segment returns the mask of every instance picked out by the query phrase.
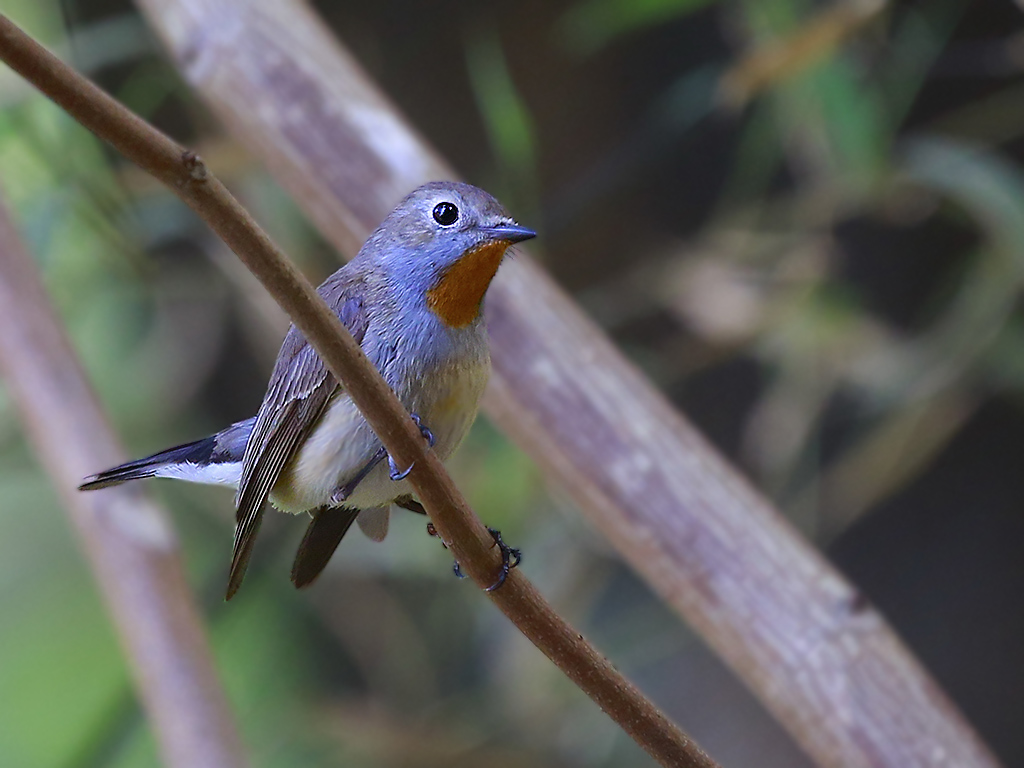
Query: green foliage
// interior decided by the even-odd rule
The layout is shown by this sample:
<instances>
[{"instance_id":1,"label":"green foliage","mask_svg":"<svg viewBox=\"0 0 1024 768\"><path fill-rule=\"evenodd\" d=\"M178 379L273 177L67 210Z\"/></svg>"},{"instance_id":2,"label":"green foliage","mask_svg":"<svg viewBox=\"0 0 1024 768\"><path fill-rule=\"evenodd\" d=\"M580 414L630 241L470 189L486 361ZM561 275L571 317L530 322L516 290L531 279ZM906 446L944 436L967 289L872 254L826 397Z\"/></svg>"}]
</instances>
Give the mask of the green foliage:
<instances>
[{"instance_id":1,"label":"green foliage","mask_svg":"<svg viewBox=\"0 0 1024 768\"><path fill-rule=\"evenodd\" d=\"M477 29L466 35L466 49L467 69L479 110L484 122L503 182L511 197L510 203L519 202L519 210L538 198L536 139L529 111L511 78L498 36L490 29Z\"/></svg>"},{"instance_id":2,"label":"green foliage","mask_svg":"<svg viewBox=\"0 0 1024 768\"><path fill-rule=\"evenodd\" d=\"M713 0L587 0L574 6L562 16L559 30L566 45L572 50L580 54L591 54L622 36L666 23L685 16L715 1Z\"/></svg>"}]
</instances>

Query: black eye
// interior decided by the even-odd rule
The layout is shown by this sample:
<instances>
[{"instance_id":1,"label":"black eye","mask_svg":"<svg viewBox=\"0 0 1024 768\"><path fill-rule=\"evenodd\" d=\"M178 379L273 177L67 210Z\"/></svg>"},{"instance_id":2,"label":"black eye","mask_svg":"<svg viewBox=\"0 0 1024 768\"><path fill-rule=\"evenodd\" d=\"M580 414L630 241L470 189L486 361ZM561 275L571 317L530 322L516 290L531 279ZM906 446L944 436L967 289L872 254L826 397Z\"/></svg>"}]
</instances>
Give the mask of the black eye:
<instances>
[{"instance_id":1,"label":"black eye","mask_svg":"<svg viewBox=\"0 0 1024 768\"><path fill-rule=\"evenodd\" d=\"M457 206L449 202L443 202L436 205L433 210L433 217L437 223L443 226L449 226L453 224L458 220L459 212Z\"/></svg>"}]
</instances>

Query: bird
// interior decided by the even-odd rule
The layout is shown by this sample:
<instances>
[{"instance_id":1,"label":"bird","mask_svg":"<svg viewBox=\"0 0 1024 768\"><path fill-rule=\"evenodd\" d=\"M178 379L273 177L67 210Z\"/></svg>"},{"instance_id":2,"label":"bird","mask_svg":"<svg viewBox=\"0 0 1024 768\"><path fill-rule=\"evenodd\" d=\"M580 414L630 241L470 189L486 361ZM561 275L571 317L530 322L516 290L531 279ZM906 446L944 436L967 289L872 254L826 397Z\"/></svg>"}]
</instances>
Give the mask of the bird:
<instances>
[{"instance_id":1,"label":"bird","mask_svg":"<svg viewBox=\"0 0 1024 768\"><path fill-rule=\"evenodd\" d=\"M535 231L520 225L491 194L463 182L429 182L409 193L379 225L352 260L327 278L317 289L397 395L443 462L453 454L472 426L490 371L490 355L483 310L484 297L510 246L537 236ZM308 586L320 575L353 521L373 540L382 540L388 531L391 504L422 513L406 477L409 471L398 468L346 392L294 324L284 338L257 415L207 437L116 466L85 478L79 490L90 491L144 478L158 477L235 487L236 524L226 597L229 601L241 587L268 499L279 510L311 517L292 568L291 579L297 588Z\"/></svg>"}]
</instances>

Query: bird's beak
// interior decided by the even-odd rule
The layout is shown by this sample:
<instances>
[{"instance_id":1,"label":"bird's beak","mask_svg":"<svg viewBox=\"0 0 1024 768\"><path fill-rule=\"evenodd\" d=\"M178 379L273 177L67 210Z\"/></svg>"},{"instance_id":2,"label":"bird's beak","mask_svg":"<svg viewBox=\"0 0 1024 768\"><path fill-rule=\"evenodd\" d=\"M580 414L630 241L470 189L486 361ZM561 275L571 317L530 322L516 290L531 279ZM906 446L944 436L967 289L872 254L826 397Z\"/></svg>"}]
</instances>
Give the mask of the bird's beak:
<instances>
[{"instance_id":1,"label":"bird's beak","mask_svg":"<svg viewBox=\"0 0 1024 768\"><path fill-rule=\"evenodd\" d=\"M482 231L491 239L498 241L507 241L514 244L520 242L536 237L536 232L528 228L515 224L504 224L500 225L482 228Z\"/></svg>"}]
</instances>

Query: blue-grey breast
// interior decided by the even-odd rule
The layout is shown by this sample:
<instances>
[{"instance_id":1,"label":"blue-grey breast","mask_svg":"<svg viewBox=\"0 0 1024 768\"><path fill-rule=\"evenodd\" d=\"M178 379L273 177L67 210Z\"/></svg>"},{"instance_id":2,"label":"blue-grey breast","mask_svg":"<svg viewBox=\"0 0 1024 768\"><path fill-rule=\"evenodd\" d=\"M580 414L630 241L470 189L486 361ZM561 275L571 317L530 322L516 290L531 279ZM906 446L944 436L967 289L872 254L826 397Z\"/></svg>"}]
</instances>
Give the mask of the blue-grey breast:
<instances>
[{"instance_id":1,"label":"blue-grey breast","mask_svg":"<svg viewBox=\"0 0 1024 768\"><path fill-rule=\"evenodd\" d=\"M491 195L471 185L436 181L414 190L388 215L352 261L330 276L318 289L421 427L443 461L455 451L474 421L490 369L488 342L482 314L483 298L509 246L535 236L533 231L519 225ZM93 490L141 478L160 477L236 486L236 528L227 599L236 592L242 582L267 499L281 511L310 513L311 520L293 566L292 579L297 587L307 586L320 574L353 521L370 537L379 541L387 534L390 504L416 509L410 487L352 401L294 325L286 334L258 414L211 436L103 471L84 480L80 490Z\"/></svg>"}]
</instances>

